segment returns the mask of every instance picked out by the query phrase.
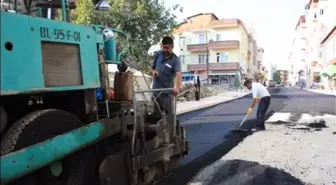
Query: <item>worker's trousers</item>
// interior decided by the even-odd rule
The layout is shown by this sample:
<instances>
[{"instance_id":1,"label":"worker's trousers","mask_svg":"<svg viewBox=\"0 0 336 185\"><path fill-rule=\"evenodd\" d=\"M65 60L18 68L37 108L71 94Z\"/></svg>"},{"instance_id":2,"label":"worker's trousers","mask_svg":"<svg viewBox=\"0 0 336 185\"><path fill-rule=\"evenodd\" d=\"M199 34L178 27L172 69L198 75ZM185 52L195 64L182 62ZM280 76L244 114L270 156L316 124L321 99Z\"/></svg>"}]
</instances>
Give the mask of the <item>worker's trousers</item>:
<instances>
[{"instance_id":1,"label":"worker's trousers","mask_svg":"<svg viewBox=\"0 0 336 185\"><path fill-rule=\"evenodd\" d=\"M173 113L173 107L174 109L173 102L173 96L170 94L166 94L164 93L160 94L157 98L157 93L154 93L154 97L155 96L158 103L160 107L161 111L165 111L166 115L171 116ZM156 104L154 106L154 114L157 116L162 116Z\"/></svg>"},{"instance_id":2,"label":"worker's trousers","mask_svg":"<svg viewBox=\"0 0 336 185\"><path fill-rule=\"evenodd\" d=\"M257 123L256 127L261 129L265 129L265 116L271 102L271 98L270 96L266 96L266 97L261 98L261 100L260 100L257 112Z\"/></svg>"}]
</instances>

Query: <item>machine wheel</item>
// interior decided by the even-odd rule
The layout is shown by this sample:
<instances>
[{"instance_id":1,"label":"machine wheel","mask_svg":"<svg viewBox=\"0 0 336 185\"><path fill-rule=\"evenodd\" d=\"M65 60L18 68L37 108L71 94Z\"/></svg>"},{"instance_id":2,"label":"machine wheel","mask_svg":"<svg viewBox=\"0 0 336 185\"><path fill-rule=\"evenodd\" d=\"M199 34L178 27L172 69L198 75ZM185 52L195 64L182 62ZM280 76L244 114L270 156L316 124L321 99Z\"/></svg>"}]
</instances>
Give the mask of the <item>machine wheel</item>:
<instances>
[{"instance_id":1,"label":"machine wheel","mask_svg":"<svg viewBox=\"0 0 336 185\"><path fill-rule=\"evenodd\" d=\"M84 125L76 116L64 111L52 109L40 110L27 115L22 118L12 125L12 126L5 134L1 142L1 155L5 155L53 137ZM95 184L92 180L97 180L98 169L95 165L95 152L90 148L85 149L70 155L63 159L40 169L9 184L10 185L90 185ZM52 173L56 167L57 174Z\"/></svg>"},{"instance_id":2,"label":"machine wheel","mask_svg":"<svg viewBox=\"0 0 336 185\"><path fill-rule=\"evenodd\" d=\"M3 107L3 106L0 105L0 132L1 134L4 130L7 124L7 113Z\"/></svg>"}]
</instances>

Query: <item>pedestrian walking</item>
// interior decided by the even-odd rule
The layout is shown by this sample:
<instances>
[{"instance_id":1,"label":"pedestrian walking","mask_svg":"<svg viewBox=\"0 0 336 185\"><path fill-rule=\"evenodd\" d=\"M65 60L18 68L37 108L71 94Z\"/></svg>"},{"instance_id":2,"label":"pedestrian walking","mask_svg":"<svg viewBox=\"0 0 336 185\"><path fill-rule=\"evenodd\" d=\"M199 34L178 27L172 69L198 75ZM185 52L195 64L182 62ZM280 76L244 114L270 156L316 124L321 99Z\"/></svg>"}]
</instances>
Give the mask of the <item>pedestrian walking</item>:
<instances>
[{"instance_id":1,"label":"pedestrian walking","mask_svg":"<svg viewBox=\"0 0 336 185\"><path fill-rule=\"evenodd\" d=\"M256 82L252 82L252 80L248 79L246 81L245 79L244 86L246 87L252 92L252 96L253 98L252 103L249 109L248 110L247 114L251 114L253 111L254 106L259 102L257 113L257 123L254 127L258 130L265 130L265 116L271 102L271 98L270 94L266 88L266 87L261 84Z\"/></svg>"}]
</instances>

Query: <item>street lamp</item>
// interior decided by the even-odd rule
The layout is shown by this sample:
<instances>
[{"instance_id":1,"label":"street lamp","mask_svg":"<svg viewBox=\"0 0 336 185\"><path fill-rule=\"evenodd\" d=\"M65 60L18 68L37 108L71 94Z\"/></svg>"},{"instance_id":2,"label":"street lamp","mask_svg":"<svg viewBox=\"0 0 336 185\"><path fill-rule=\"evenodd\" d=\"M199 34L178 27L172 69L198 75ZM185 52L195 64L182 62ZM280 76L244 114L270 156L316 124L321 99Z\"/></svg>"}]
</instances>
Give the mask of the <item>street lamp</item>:
<instances>
[{"instance_id":1,"label":"street lamp","mask_svg":"<svg viewBox=\"0 0 336 185\"><path fill-rule=\"evenodd\" d=\"M107 12L111 10L111 7L108 1L106 0L100 0L95 6L95 11L100 12ZM104 24L103 22L100 24L104 26Z\"/></svg>"},{"instance_id":2,"label":"street lamp","mask_svg":"<svg viewBox=\"0 0 336 185\"><path fill-rule=\"evenodd\" d=\"M95 9L97 11L107 11L111 10L111 7L108 1L106 0L101 0L96 4Z\"/></svg>"}]
</instances>

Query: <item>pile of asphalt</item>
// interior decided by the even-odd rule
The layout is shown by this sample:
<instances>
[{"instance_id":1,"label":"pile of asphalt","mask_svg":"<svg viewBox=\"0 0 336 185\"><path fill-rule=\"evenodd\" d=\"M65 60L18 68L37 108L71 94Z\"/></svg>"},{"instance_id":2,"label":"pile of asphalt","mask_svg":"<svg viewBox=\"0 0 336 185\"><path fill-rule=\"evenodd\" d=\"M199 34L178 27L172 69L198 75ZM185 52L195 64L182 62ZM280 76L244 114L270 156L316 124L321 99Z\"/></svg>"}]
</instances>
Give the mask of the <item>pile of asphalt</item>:
<instances>
[{"instance_id":1,"label":"pile of asphalt","mask_svg":"<svg viewBox=\"0 0 336 185\"><path fill-rule=\"evenodd\" d=\"M205 185L305 185L305 183L286 172L280 169L271 167L270 166L262 165L256 162L247 161L241 160L229 160L222 164L209 182L205 183Z\"/></svg>"},{"instance_id":2,"label":"pile of asphalt","mask_svg":"<svg viewBox=\"0 0 336 185\"><path fill-rule=\"evenodd\" d=\"M327 126L325 120L321 119L319 120L315 120L311 122L305 123L300 123L289 121L282 121L280 120L276 122L271 123L271 124L278 125L285 125L287 128L297 130L302 130L311 132L314 131L320 131L324 128L325 128L329 127Z\"/></svg>"},{"instance_id":3,"label":"pile of asphalt","mask_svg":"<svg viewBox=\"0 0 336 185\"><path fill-rule=\"evenodd\" d=\"M326 128L327 127L326 124L325 120L318 120L320 121L316 121L312 123L307 124L308 127L315 128Z\"/></svg>"}]
</instances>

